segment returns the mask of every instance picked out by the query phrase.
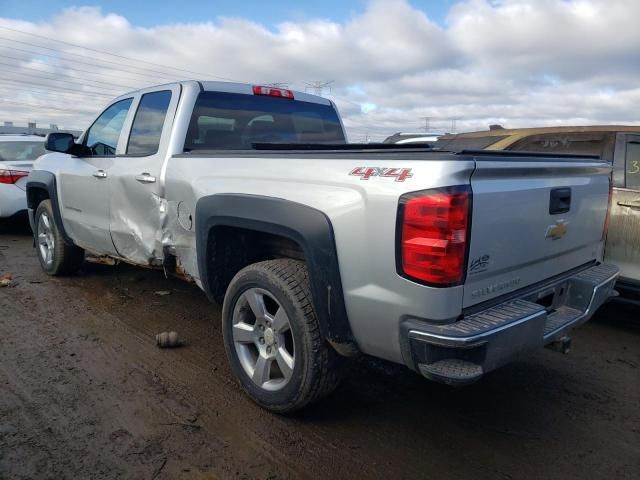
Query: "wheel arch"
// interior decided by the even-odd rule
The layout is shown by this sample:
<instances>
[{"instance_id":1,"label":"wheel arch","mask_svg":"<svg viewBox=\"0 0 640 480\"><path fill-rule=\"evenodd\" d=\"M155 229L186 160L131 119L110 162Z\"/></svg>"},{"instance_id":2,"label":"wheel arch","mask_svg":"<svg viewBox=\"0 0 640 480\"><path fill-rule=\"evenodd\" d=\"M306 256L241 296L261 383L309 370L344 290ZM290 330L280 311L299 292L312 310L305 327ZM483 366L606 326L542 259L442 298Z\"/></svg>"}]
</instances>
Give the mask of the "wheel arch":
<instances>
[{"instance_id":1,"label":"wheel arch","mask_svg":"<svg viewBox=\"0 0 640 480\"><path fill-rule=\"evenodd\" d=\"M48 199L51 201L54 218L56 223L65 242L69 245L74 245L74 243L68 235L64 227L61 214L57 192L56 179L54 174L50 172L42 170L33 170L29 175L26 185L27 206L29 211L29 219L33 230L35 233L34 216L39 203L43 200Z\"/></svg>"},{"instance_id":2,"label":"wheel arch","mask_svg":"<svg viewBox=\"0 0 640 480\"><path fill-rule=\"evenodd\" d=\"M211 300L219 302L228 284L220 284L220 276L215 271L214 247L216 239L211 239L217 228L222 227L262 233L286 238L300 246L309 272L311 292L322 335L338 353L347 356L355 354L358 350L349 324L345 305L333 228L329 219L323 212L308 206L282 199L257 195L235 194L218 194L200 198L197 203L195 215L197 258L199 274L203 289Z\"/></svg>"}]
</instances>

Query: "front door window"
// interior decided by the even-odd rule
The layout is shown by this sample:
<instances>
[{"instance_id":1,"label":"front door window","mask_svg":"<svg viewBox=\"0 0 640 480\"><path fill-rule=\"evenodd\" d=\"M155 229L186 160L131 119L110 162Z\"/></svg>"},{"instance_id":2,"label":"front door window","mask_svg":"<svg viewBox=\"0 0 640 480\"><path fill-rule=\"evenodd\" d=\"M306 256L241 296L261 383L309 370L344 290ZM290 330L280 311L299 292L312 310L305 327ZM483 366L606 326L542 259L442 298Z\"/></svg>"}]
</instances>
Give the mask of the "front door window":
<instances>
[{"instance_id":1,"label":"front door window","mask_svg":"<svg viewBox=\"0 0 640 480\"><path fill-rule=\"evenodd\" d=\"M124 99L110 106L103 112L89 129L86 137L85 144L93 156L110 156L115 155L118 142L125 120L133 99Z\"/></svg>"}]
</instances>

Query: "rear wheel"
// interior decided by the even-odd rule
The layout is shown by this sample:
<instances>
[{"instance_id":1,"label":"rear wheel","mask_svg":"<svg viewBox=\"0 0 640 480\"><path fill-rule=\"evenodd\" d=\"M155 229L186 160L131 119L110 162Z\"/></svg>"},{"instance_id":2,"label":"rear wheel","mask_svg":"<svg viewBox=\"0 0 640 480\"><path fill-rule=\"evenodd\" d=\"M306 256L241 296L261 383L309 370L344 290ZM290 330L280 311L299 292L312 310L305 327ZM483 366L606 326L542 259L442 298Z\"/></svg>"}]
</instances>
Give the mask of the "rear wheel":
<instances>
[{"instance_id":1,"label":"rear wheel","mask_svg":"<svg viewBox=\"0 0 640 480\"><path fill-rule=\"evenodd\" d=\"M84 258L84 250L76 246L66 244L55 221L52 206L50 200L43 200L37 207L35 215L35 229L36 249L39 261L44 271L50 275L66 275L74 273L80 268Z\"/></svg>"},{"instance_id":2,"label":"rear wheel","mask_svg":"<svg viewBox=\"0 0 640 480\"><path fill-rule=\"evenodd\" d=\"M233 371L240 384L250 397L260 405L270 410L281 413L294 411L327 394L335 388L339 379L338 368L341 358L322 338L312 303L306 266L303 262L289 259L280 259L257 263L244 268L231 281L223 305L223 329L225 348Z\"/></svg>"}]
</instances>

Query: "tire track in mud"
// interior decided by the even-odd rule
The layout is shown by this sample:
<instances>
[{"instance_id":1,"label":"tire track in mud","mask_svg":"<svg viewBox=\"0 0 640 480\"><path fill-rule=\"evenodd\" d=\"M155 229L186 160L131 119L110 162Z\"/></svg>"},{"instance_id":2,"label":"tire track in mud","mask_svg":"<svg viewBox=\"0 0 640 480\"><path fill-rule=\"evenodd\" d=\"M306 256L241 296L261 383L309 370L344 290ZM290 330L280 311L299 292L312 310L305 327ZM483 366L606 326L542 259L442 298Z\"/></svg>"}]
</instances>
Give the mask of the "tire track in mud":
<instances>
[{"instance_id":1,"label":"tire track in mud","mask_svg":"<svg viewBox=\"0 0 640 480\"><path fill-rule=\"evenodd\" d=\"M153 316L144 317L139 305L132 307L118 303L118 299L129 299L116 293L100 299L90 293L93 289L78 291L78 297L85 295L93 298L86 303L93 305L99 304L103 310L102 317L107 312L116 332L110 341L118 342L123 332L134 342L122 345L131 355L136 357L150 372L163 378L171 384L190 392L193 399L197 398L200 409L209 413L208 418L213 419L207 427L223 433L238 443L247 445L276 461L279 466L287 466L299 479L310 473L324 478L341 465L340 470L357 472L357 476L374 478L378 473L364 462L350 454L350 449L336 440L328 441L326 435L321 430L293 419L277 416L263 410L248 399L232 377L227 366L219 323L220 307L209 304L199 290L187 291L188 285L179 284L171 302L197 302L201 307L211 311L210 320L196 322L185 319L172 320L165 324L167 329L178 330L187 343L184 347L170 350L158 350L154 344L154 338L159 329L157 318Z\"/></svg>"},{"instance_id":2,"label":"tire track in mud","mask_svg":"<svg viewBox=\"0 0 640 480\"><path fill-rule=\"evenodd\" d=\"M42 318L59 319L61 313L51 306L64 303L63 322L49 321L51 330L70 335L73 330L83 331L99 341L97 347L110 353L109 364L129 360L135 363L135 368L157 379L165 389L177 390L188 396L190 403L195 406L198 427L213 432L227 443L240 464L251 463L269 464L276 478L304 478L308 476L324 476L324 459L342 456L335 446L329 452L323 439L312 440L303 438L304 434L291 429L287 419L276 417L262 410L245 397L228 372L217 372L202 348L195 350L194 345L172 350L158 350L153 340L159 326L152 321L141 322L139 317L124 309L120 309L111 301L119 299L119 293L103 292L105 285L93 285L105 281L104 277L50 279L30 270L17 276L15 287L11 289L14 302L13 307L5 310L8 316L21 318L23 322L37 323ZM181 328L191 339L204 334L201 330ZM30 275L45 283L29 284ZM186 419L175 417L175 424L187 424ZM366 466L362 465L357 467L361 473L367 472ZM35 296L28 294L35 287L39 291ZM80 285L67 285L79 279ZM59 336L55 336L51 341L58 341ZM12 383L21 383L15 377ZM97 376L105 373L93 371ZM210 306L215 314L216 306ZM251 476L262 479L262 475ZM212 341L208 338L203 343Z\"/></svg>"}]
</instances>

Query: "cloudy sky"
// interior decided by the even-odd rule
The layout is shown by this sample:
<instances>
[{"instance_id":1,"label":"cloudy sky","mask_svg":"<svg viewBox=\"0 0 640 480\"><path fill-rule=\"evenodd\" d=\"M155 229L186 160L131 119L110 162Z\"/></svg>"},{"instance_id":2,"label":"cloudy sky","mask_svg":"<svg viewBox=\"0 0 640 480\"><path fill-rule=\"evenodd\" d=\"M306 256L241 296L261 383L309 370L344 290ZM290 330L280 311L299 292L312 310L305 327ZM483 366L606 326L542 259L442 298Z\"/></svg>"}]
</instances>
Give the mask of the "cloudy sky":
<instances>
[{"instance_id":1,"label":"cloudy sky","mask_svg":"<svg viewBox=\"0 0 640 480\"><path fill-rule=\"evenodd\" d=\"M253 83L286 83L290 88L304 90L314 81L332 81L322 94L337 101L352 140L379 139L398 131L424 131L427 116L430 129L435 132L478 130L496 122L508 127L567 124L640 123L640 0L502 0L418 1L394 0L301 2L297 1L187 1L177 3L121 0L98 2L0 0L0 121L51 123L82 129L111 98L134 88L179 79L223 79Z\"/></svg>"}]
</instances>

